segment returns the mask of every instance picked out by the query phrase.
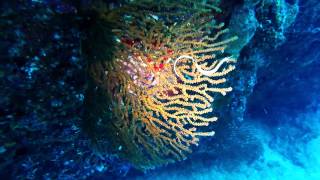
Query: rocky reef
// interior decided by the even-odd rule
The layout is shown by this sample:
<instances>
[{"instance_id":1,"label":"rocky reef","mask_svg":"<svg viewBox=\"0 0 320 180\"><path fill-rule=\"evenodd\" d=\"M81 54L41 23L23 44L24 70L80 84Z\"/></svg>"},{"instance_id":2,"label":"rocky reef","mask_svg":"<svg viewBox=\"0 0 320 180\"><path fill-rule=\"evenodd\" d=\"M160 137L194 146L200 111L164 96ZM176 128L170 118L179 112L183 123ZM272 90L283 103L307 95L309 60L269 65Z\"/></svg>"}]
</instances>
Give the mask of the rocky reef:
<instances>
[{"instance_id":1,"label":"rocky reef","mask_svg":"<svg viewBox=\"0 0 320 180\"><path fill-rule=\"evenodd\" d=\"M179 169L178 174L209 168L222 168L226 174L244 165L255 165L267 153L266 147L273 149L290 160L294 166L307 167L307 151L302 144L313 141L319 136L316 121L306 120L301 113L310 112L317 114L319 99L319 54L320 40L319 19L320 3L310 0L305 1L291 0L226 0L214 1L208 14L207 8L195 10L203 10L207 15L202 14L199 19L214 15L214 19L208 27L215 27L217 22L222 22L229 33L222 33L219 40L232 40L220 51L225 55L236 59L235 68L228 74L226 86L233 89L225 96L213 94L212 113L219 118L217 122L205 124L206 132L215 131L214 136L195 138L171 147L193 152L185 156L178 154L179 158L169 165L155 166L155 170L144 171L135 164L141 164L148 157L139 162L131 158L141 157L137 153L128 155L124 145L121 145L116 128L112 126L113 118L142 115L122 113L129 112L130 108L139 106L137 112L144 112L143 105L151 102L148 99L137 105L131 105L122 110L111 104L116 101L120 104L121 93L110 98L110 93L121 92L112 89L107 96L96 80L105 80L101 74L91 74L111 69L103 64L101 69L89 69L102 60L118 58L117 49L139 45L138 50L120 51L124 54L132 56L142 48L150 45L148 52L157 57L166 58L163 54L159 55L158 50L162 48L175 59L180 57L172 52L182 52L177 46L168 46L138 38L139 26L126 26L120 23L122 31L112 31L112 27L119 27L114 20L120 13L114 13L117 8L130 7L121 12L136 12L124 18L140 17L143 7L145 12L152 11L161 13L153 16L153 20L166 17L156 7L140 6L130 6L131 1L85 1L78 3L67 1L40 1L10 2L1 2L0 37L0 82L1 86L0 93L0 176L9 179L66 179L148 177L168 178L167 174L174 173L173 169ZM159 127L166 127L166 132L147 125L137 125L139 131L148 131L148 136L155 136L161 133L170 134L181 129L155 123ZM170 12L180 12L183 16L169 17L175 20L188 20L195 9L186 4L188 11L168 8ZM171 37L178 38L184 31L175 34L167 30L162 37L169 42ZM113 83L122 83L119 74L107 81L108 87L113 87ZM157 61L151 71L160 71L165 65ZM155 23L150 21L138 24L150 30ZM167 136L154 141L152 147L157 143L168 145L171 141L163 141ZM197 78L194 76L179 75L186 83ZM151 140L140 135L129 140L136 141ZM131 70L131 66L122 63L120 70ZM173 97L174 89L163 91L169 94L166 98ZM135 145L134 149L147 149L149 146ZM132 88L130 93L137 93L142 97L142 92ZM164 112L157 116L160 121L165 119ZM157 38L154 29L149 37ZM173 77L176 72L172 71L165 74ZM190 40L191 44L202 37L193 36L195 41ZM111 13L108 17L102 16L101 12ZM181 67L178 71L189 71L178 63ZM120 40L123 46L119 48L116 42ZM115 111L107 111L102 107L109 107ZM254 169L261 173L262 165ZM125 135L129 136L134 131L130 129ZM139 86L146 86L143 81L139 81ZM158 158L162 156L149 149ZM200 25L191 21L196 29ZM134 75L130 72L128 76L134 80ZM169 87L165 83L157 88ZM113 38L118 33L118 37L126 37L122 39ZM179 109L187 102L180 102ZM163 1L163 7L171 1ZM169 82L181 83L180 79ZM178 133L175 138L186 135ZM185 143L194 144L184 148ZM261 129L268 134L262 136ZM128 37L133 31L134 37ZM105 25L101 19L107 20ZM156 115L148 115L149 119ZM198 46L194 44L189 49ZM275 164L269 163L269 168ZM173 26L173 22L166 22ZM182 10L185 4L181 3ZM213 32L219 33L222 29ZM134 99L131 104L138 101ZM147 58L142 62L148 62ZM193 146L199 142L199 146Z\"/></svg>"}]
</instances>

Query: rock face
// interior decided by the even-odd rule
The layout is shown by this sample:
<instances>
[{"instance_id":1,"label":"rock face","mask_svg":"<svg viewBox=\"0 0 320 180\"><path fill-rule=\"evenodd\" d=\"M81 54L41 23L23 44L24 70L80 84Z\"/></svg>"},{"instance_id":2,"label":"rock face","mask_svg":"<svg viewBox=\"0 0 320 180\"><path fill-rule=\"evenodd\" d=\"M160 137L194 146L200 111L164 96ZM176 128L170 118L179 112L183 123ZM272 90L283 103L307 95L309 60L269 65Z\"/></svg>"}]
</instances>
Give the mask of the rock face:
<instances>
[{"instance_id":1,"label":"rock face","mask_svg":"<svg viewBox=\"0 0 320 180\"><path fill-rule=\"evenodd\" d=\"M261 68L259 72L258 81L253 97L248 108L254 117L263 115L266 117L280 117L270 119L273 123L278 124L284 114L290 113L292 115L303 112L311 104L315 105L318 100L317 96L317 92L319 89L317 75L319 71L319 52L316 51L319 46L319 18L315 13L319 11L319 7L318 3L311 1L299 2L301 7L296 21L286 32L286 41L277 48L276 49L267 51L265 56L267 67L265 68ZM262 106L256 106L258 102L262 102ZM269 96L268 101L264 101L266 96Z\"/></svg>"}]
</instances>

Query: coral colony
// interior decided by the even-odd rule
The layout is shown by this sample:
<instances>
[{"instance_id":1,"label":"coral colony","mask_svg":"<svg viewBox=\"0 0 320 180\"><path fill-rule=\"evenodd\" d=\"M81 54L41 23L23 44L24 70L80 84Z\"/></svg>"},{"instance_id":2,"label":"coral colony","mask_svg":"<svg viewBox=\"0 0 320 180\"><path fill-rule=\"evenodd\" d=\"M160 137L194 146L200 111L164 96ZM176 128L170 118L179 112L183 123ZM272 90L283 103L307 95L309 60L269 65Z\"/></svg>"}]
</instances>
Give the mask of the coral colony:
<instances>
[{"instance_id":1,"label":"coral colony","mask_svg":"<svg viewBox=\"0 0 320 180\"><path fill-rule=\"evenodd\" d=\"M223 23L217 23L214 19L212 11L220 10L210 4L192 3L194 7L199 7L198 11L190 14L170 14L170 8L173 3L167 3L165 7L161 5L161 12L151 12L146 8L138 13L134 13L133 8L143 9L143 4L136 4L124 10L118 12L119 19L112 31L115 35L116 43L116 51L112 60L107 60L102 63L95 63L90 68L91 75L97 84L104 89L111 101L107 108L116 115L115 127L118 129L117 134L121 140L120 146L130 152L130 156L122 155L139 168L148 169L163 164L185 159L187 154L192 152L192 145L199 145L199 136L214 136L214 131L204 128L219 119L212 114L213 108L212 103L216 94L225 95L233 89L226 85L226 75L235 69L236 59L224 53L229 43L236 40L237 36L223 38L228 32ZM106 15L105 19L111 19ZM181 8L185 8L182 3Z\"/></svg>"}]
</instances>

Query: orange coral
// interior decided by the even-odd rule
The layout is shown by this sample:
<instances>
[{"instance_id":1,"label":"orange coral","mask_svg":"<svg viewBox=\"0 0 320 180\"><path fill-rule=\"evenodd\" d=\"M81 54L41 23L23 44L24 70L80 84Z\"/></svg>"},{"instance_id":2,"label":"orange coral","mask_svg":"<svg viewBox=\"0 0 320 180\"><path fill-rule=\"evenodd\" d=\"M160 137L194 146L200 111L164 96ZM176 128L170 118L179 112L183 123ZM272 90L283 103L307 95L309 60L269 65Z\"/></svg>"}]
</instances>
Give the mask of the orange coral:
<instances>
[{"instance_id":1,"label":"orange coral","mask_svg":"<svg viewBox=\"0 0 320 180\"><path fill-rule=\"evenodd\" d=\"M225 75L234 70L236 62L235 58L222 56L227 44L237 39L234 37L220 41L221 36L229 31L223 28L223 24L215 25L210 24L213 18L209 15L205 16L196 14L181 22L168 25L151 13L137 21L130 21L112 30L117 36L118 45L114 61L106 63L102 69L93 69L94 77L104 76L102 83L113 101L109 108L121 119L119 126L124 130L131 130L134 143L136 147L145 156L149 157L147 163L137 165L144 167L185 159L187 154L191 152L192 145L198 145L200 136L214 136L214 131L203 131L203 128L218 119L212 115L212 105L214 93L225 95L233 89L229 87L218 87L226 82ZM209 36L213 28L215 35Z\"/></svg>"}]
</instances>

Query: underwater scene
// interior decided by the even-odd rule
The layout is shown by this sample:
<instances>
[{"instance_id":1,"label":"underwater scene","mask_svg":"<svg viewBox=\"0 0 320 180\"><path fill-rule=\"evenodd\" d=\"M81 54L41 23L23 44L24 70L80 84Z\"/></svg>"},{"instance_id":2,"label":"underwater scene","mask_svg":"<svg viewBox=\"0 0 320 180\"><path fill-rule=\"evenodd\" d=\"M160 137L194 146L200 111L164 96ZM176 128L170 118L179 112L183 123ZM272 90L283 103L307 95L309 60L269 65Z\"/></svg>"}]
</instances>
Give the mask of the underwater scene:
<instances>
[{"instance_id":1,"label":"underwater scene","mask_svg":"<svg viewBox=\"0 0 320 180\"><path fill-rule=\"evenodd\" d=\"M75 179L112 180L120 179L169 180L320 180L320 1L316 0L78 0L15 0L0 2L0 180L43 179L71 180Z\"/></svg>"}]
</instances>

